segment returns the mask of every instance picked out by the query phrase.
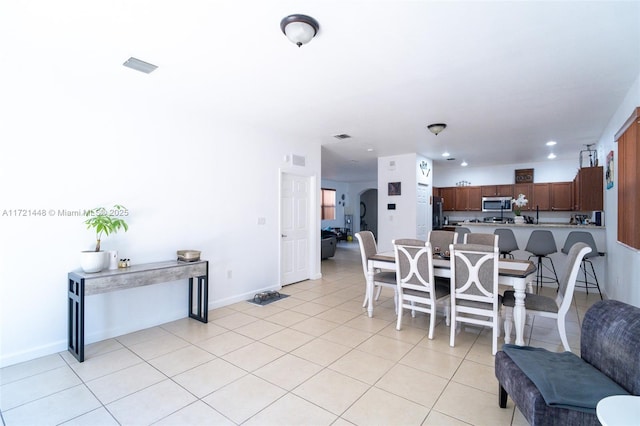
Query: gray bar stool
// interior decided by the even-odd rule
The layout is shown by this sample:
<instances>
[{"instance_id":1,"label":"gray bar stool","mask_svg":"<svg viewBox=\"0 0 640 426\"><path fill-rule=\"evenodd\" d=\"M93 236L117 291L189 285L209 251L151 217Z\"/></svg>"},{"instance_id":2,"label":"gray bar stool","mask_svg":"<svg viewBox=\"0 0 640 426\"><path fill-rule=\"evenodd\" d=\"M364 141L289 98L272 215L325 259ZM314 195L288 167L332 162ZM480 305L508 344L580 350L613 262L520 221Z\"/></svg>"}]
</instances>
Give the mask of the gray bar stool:
<instances>
[{"instance_id":1,"label":"gray bar stool","mask_svg":"<svg viewBox=\"0 0 640 426\"><path fill-rule=\"evenodd\" d=\"M580 280L576 280L576 287L585 288L587 295L589 287L593 288L597 288L602 301L603 297L599 285L593 264L590 259L591 258L599 256L595 241L591 233L583 231L571 231L568 235L563 248L561 250L562 253L568 254L572 246L578 242L582 242L590 246L592 251L584 256L581 263L581 268L584 274L584 281ZM588 274L586 266L587 262L591 267L591 273ZM595 283L589 282L588 277L594 278ZM579 282L585 285L578 285Z\"/></svg>"},{"instance_id":2,"label":"gray bar stool","mask_svg":"<svg viewBox=\"0 0 640 426\"><path fill-rule=\"evenodd\" d=\"M514 259L512 252L519 249L516 239L512 230L507 228L499 228L494 231L494 234L499 236L498 244L500 253L504 259L508 256L512 259Z\"/></svg>"},{"instance_id":3,"label":"gray bar stool","mask_svg":"<svg viewBox=\"0 0 640 426\"><path fill-rule=\"evenodd\" d=\"M525 251L532 253L533 254L528 258L537 257L536 292L538 292L538 286L542 287L545 279L549 282L555 282L559 286L559 281L552 259L547 256L557 252L557 247L552 232L547 230L534 230L530 236L526 246ZM543 267L550 271L552 271L555 278L543 275ZM544 259L548 260L551 266L551 267L544 265Z\"/></svg>"}]
</instances>

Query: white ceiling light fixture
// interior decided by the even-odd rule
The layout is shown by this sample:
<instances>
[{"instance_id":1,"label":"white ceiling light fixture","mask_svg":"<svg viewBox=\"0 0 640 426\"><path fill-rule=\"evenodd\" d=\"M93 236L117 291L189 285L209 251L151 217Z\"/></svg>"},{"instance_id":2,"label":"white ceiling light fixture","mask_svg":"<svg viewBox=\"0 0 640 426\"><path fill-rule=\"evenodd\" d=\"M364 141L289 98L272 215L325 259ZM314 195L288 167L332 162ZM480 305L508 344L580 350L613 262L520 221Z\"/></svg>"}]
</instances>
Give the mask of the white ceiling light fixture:
<instances>
[{"instance_id":1,"label":"white ceiling light fixture","mask_svg":"<svg viewBox=\"0 0 640 426\"><path fill-rule=\"evenodd\" d=\"M468 163L465 161L464 160L461 164L462 167L464 167L468 166Z\"/></svg>"},{"instance_id":2,"label":"white ceiling light fixture","mask_svg":"<svg viewBox=\"0 0 640 426\"><path fill-rule=\"evenodd\" d=\"M555 141L548 141L546 144L546 146L554 146L558 143Z\"/></svg>"},{"instance_id":3,"label":"white ceiling light fixture","mask_svg":"<svg viewBox=\"0 0 640 426\"><path fill-rule=\"evenodd\" d=\"M557 156L553 153L550 153L547 158L550 159L555 159L556 157Z\"/></svg>"},{"instance_id":4,"label":"white ceiling light fixture","mask_svg":"<svg viewBox=\"0 0 640 426\"><path fill-rule=\"evenodd\" d=\"M445 123L434 123L427 126L427 127L431 132L437 136L438 134L444 130L447 126Z\"/></svg>"},{"instance_id":5,"label":"white ceiling light fixture","mask_svg":"<svg viewBox=\"0 0 640 426\"><path fill-rule=\"evenodd\" d=\"M149 74L159 67L158 66L151 64L133 57L131 57L123 63L123 65L132 69Z\"/></svg>"},{"instance_id":6,"label":"white ceiling light fixture","mask_svg":"<svg viewBox=\"0 0 640 426\"><path fill-rule=\"evenodd\" d=\"M449 157L450 155L450 153L445 151L442 155L442 157Z\"/></svg>"},{"instance_id":7,"label":"white ceiling light fixture","mask_svg":"<svg viewBox=\"0 0 640 426\"><path fill-rule=\"evenodd\" d=\"M288 39L299 47L307 43L313 39L319 30L319 24L315 19L307 15L293 14L282 19L280 25L282 32L286 35Z\"/></svg>"}]
</instances>

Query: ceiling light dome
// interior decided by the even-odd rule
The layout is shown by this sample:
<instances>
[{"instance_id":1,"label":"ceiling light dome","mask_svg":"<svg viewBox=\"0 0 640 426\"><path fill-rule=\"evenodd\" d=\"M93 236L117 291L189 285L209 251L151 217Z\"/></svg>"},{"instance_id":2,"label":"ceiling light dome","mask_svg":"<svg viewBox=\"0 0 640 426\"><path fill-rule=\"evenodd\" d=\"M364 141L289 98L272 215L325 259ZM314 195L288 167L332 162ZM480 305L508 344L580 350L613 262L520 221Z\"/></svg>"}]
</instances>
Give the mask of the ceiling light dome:
<instances>
[{"instance_id":1,"label":"ceiling light dome","mask_svg":"<svg viewBox=\"0 0 640 426\"><path fill-rule=\"evenodd\" d=\"M319 24L315 19L307 15L293 14L282 19L280 25L282 31L290 41L294 43L299 47L309 42L317 33L319 29Z\"/></svg>"},{"instance_id":2,"label":"ceiling light dome","mask_svg":"<svg viewBox=\"0 0 640 426\"><path fill-rule=\"evenodd\" d=\"M427 126L427 127L431 132L437 136L438 134L444 130L447 126L445 123L434 123Z\"/></svg>"}]
</instances>

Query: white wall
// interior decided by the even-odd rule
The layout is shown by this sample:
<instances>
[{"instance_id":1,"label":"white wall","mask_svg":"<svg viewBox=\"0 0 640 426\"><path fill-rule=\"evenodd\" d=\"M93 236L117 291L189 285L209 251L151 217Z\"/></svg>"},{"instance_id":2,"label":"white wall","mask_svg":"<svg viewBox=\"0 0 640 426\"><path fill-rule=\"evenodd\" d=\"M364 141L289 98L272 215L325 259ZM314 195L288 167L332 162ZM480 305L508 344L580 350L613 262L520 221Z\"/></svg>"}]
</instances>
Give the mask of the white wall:
<instances>
[{"instance_id":1,"label":"white wall","mask_svg":"<svg viewBox=\"0 0 640 426\"><path fill-rule=\"evenodd\" d=\"M270 134L268 129L252 129L202 114L195 115L177 106L173 109L156 106L153 101L134 94L122 102L116 94L108 95L96 87L87 92L76 86L70 73L67 80L52 82L15 78L3 99L24 99L24 92L34 95L28 104L1 102L0 140L6 145L0 160L1 204L0 209L0 290L1 352L0 367L63 350L67 348L67 272L79 267L79 252L94 245L94 235L84 227L83 218L58 216L59 209L75 210L119 203L130 209L129 231L103 239L103 250L115 249L134 264L174 259L178 249L198 249L210 263L210 308L246 299L262 289L279 288L279 169L317 176L317 191L320 186L320 145L314 141L301 141L285 134ZM87 297L86 342L89 343L187 316L187 281L139 288ZM285 154L306 155L306 167L289 167L284 161ZM314 238L311 249L316 254L311 273L316 278L320 273L319 238ZM45 210L46 216L15 217L11 212L18 209ZM319 214L313 211L314 229L320 228ZM267 223L258 226L258 218L264 218ZM71 89L66 94L60 87Z\"/></svg>"},{"instance_id":2,"label":"white wall","mask_svg":"<svg viewBox=\"0 0 640 426\"><path fill-rule=\"evenodd\" d=\"M388 251L393 249L392 240L399 238L416 238L416 190L417 180L416 176L417 154L405 154L397 156L382 157L378 158L378 251ZM401 182L401 196L388 196L388 186L389 182ZM388 210L388 204L396 204L396 210Z\"/></svg>"},{"instance_id":3,"label":"white wall","mask_svg":"<svg viewBox=\"0 0 640 426\"><path fill-rule=\"evenodd\" d=\"M617 242L618 182L618 147L614 140L615 135L632 113L634 109L640 106L640 75L613 116L599 141L598 148L598 156L605 168L606 156L610 151L614 150L614 174L615 178L613 188L605 191L605 208L607 267L606 292L609 298L625 301L636 306L640 306L640 251L629 248Z\"/></svg>"}]
</instances>

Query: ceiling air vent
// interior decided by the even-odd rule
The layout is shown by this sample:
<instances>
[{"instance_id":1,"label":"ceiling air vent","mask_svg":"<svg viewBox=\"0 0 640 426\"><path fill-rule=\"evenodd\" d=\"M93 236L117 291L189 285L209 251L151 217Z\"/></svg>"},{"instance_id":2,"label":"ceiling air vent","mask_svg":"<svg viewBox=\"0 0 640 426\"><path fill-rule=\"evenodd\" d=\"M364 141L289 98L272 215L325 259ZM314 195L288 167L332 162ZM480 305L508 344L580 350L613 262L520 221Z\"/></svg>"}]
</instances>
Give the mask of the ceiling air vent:
<instances>
[{"instance_id":1,"label":"ceiling air vent","mask_svg":"<svg viewBox=\"0 0 640 426\"><path fill-rule=\"evenodd\" d=\"M343 140L346 139L351 138L351 136L347 134L336 134L338 135L334 135L333 137L339 140Z\"/></svg>"}]
</instances>

